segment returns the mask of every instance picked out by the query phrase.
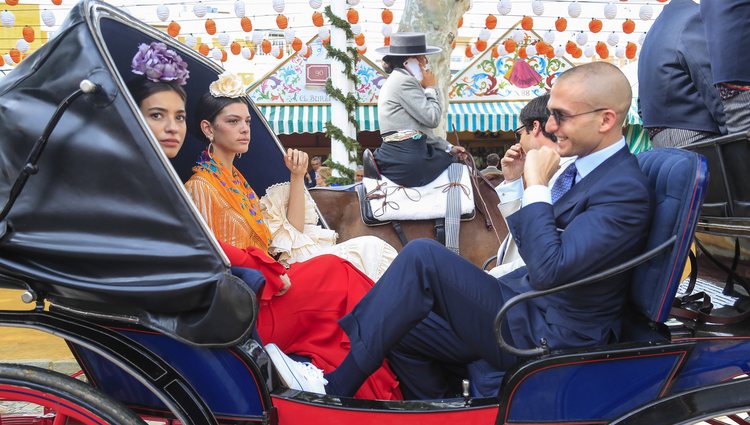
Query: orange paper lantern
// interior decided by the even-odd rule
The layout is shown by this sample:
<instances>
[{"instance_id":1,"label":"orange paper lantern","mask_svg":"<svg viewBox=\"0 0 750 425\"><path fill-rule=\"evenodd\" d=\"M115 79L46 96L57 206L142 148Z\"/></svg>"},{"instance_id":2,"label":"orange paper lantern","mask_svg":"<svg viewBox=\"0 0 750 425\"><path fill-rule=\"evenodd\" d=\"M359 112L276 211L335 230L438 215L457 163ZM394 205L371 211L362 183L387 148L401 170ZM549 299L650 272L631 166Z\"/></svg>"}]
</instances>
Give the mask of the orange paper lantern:
<instances>
[{"instance_id":1,"label":"orange paper lantern","mask_svg":"<svg viewBox=\"0 0 750 425\"><path fill-rule=\"evenodd\" d=\"M566 52L567 53L572 55L578 47L576 43L572 41L568 41L565 48Z\"/></svg>"},{"instance_id":2,"label":"orange paper lantern","mask_svg":"<svg viewBox=\"0 0 750 425\"><path fill-rule=\"evenodd\" d=\"M270 41L266 39L263 39L261 43L261 49L263 53L267 54L271 52L272 46Z\"/></svg>"},{"instance_id":3,"label":"orange paper lantern","mask_svg":"<svg viewBox=\"0 0 750 425\"><path fill-rule=\"evenodd\" d=\"M198 48L198 51L203 55L207 57L210 51L208 45L204 44L206 43L201 43Z\"/></svg>"},{"instance_id":4,"label":"orange paper lantern","mask_svg":"<svg viewBox=\"0 0 750 425\"><path fill-rule=\"evenodd\" d=\"M365 43L365 38L364 34L360 33L354 37L355 43L359 46L363 46Z\"/></svg>"},{"instance_id":5,"label":"orange paper lantern","mask_svg":"<svg viewBox=\"0 0 750 425\"><path fill-rule=\"evenodd\" d=\"M472 58L474 55L471 50L471 45L467 45L465 49L465 54L467 58Z\"/></svg>"},{"instance_id":6,"label":"orange paper lantern","mask_svg":"<svg viewBox=\"0 0 750 425\"><path fill-rule=\"evenodd\" d=\"M303 45L302 40L297 37L295 37L292 42L292 48L295 52L299 52L302 48Z\"/></svg>"},{"instance_id":7,"label":"orange paper lantern","mask_svg":"<svg viewBox=\"0 0 750 425\"><path fill-rule=\"evenodd\" d=\"M18 0L5 0L5 3L10 6L14 6L18 4Z\"/></svg>"},{"instance_id":8,"label":"orange paper lantern","mask_svg":"<svg viewBox=\"0 0 750 425\"><path fill-rule=\"evenodd\" d=\"M205 26L206 32L210 35L214 35L216 32L216 23L210 18L205 21Z\"/></svg>"},{"instance_id":9,"label":"orange paper lantern","mask_svg":"<svg viewBox=\"0 0 750 425\"><path fill-rule=\"evenodd\" d=\"M463 24L463 16L459 17L459 19L457 23L457 28L461 28Z\"/></svg>"},{"instance_id":10,"label":"orange paper lantern","mask_svg":"<svg viewBox=\"0 0 750 425\"><path fill-rule=\"evenodd\" d=\"M13 61L17 64L21 61L21 54L19 50L15 48L11 48L9 52L9 55Z\"/></svg>"},{"instance_id":11,"label":"orange paper lantern","mask_svg":"<svg viewBox=\"0 0 750 425\"><path fill-rule=\"evenodd\" d=\"M545 42L540 40L535 45L538 54L541 55L545 55L547 51L548 46Z\"/></svg>"},{"instance_id":12,"label":"orange paper lantern","mask_svg":"<svg viewBox=\"0 0 750 425\"><path fill-rule=\"evenodd\" d=\"M5 64L5 59L4 61L3 56L0 56L0 67L4 66Z\"/></svg>"},{"instance_id":13,"label":"orange paper lantern","mask_svg":"<svg viewBox=\"0 0 750 425\"><path fill-rule=\"evenodd\" d=\"M389 46L390 44L390 37L384 37L384 46Z\"/></svg>"},{"instance_id":14,"label":"orange paper lantern","mask_svg":"<svg viewBox=\"0 0 750 425\"><path fill-rule=\"evenodd\" d=\"M516 50L517 46L517 44L512 38L508 38L503 44L505 49L507 53L512 53Z\"/></svg>"},{"instance_id":15,"label":"orange paper lantern","mask_svg":"<svg viewBox=\"0 0 750 425\"><path fill-rule=\"evenodd\" d=\"M592 33L597 33L601 31L602 27L602 21L595 18L591 18L593 19L589 22L589 28Z\"/></svg>"},{"instance_id":16,"label":"orange paper lantern","mask_svg":"<svg viewBox=\"0 0 750 425\"><path fill-rule=\"evenodd\" d=\"M226 50L222 49L221 50L221 62L226 62L228 57Z\"/></svg>"},{"instance_id":17,"label":"orange paper lantern","mask_svg":"<svg viewBox=\"0 0 750 425\"><path fill-rule=\"evenodd\" d=\"M566 30L567 26L567 19L563 17L559 17L555 22L555 26L557 31L559 32L563 32Z\"/></svg>"},{"instance_id":18,"label":"orange paper lantern","mask_svg":"<svg viewBox=\"0 0 750 425\"><path fill-rule=\"evenodd\" d=\"M524 16L521 21L521 25L523 29L528 31L533 29L533 20L532 18L528 16Z\"/></svg>"},{"instance_id":19,"label":"orange paper lantern","mask_svg":"<svg viewBox=\"0 0 750 425\"><path fill-rule=\"evenodd\" d=\"M457 44L455 40L452 42L452 49L455 49L456 48L456 44Z\"/></svg>"},{"instance_id":20,"label":"orange paper lantern","mask_svg":"<svg viewBox=\"0 0 750 425\"><path fill-rule=\"evenodd\" d=\"M179 34L181 29L180 25L176 22L175 21L171 21L167 28L167 33L171 36L176 38Z\"/></svg>"},{"instance_id":21,"label":"orange paper lantern","mask_svg":"<svg viewBox=\"0 0 750 425\"><path fill-rule=\"evenodd\" d=\"M248 49L250 53L249 52L249 57L246 59L249 60L253 59L255 54L255 50L251 48L249 49Z\"/></svg>"},{"instance_id":22,"label":"orange paper lantern","mask_svg":"<svg viewBox=\"0 0 750 425\"><path fill-rule=\"evenodd\" d=\"M52 0L52 3L55 5L60 5L62 4L62 0Z\"/></svg>"},{"instance_id":23,"label":"orange paper lantern","mask_svg":"<svg viewBox=\"0 0 750 425\"><path fill-rule=\"evenodd\" d=\"M485 21L486 28L491 30L496 28L497 23L497 19L494 15L490 14L491 15L488 15Z\"/></svg>"},{"instance_id":24,"label":"orange paper lantern","mask_svg":"<svg viewBox=\"0 0 750 425\"><path fill-rule=\"evenodd\" d=\"M279 14L276 19L276 23L278 28L283 30L287 28L288 26L288 19L285 15L281 14Z\"/></svg>"},{"instance_id":25,"label":"orange paper lantern","mask_svg":"<svg viewBox=\"0 0 750 425\"><path fill-rule=\"evenodd\" d=\"M500 54L499 48L496 44L491 50L491 54L493 58L499 58Z\"/></svg>"},{"instance_id":26,"label":"orange paper lantern","mask_svg":"<svg viewBox=\"0 0 750 425\"><path fill-rule=\"evenodd\" d=\"M231 51L233 55L239 55L241 51L241 45L235 41L236 42L232 42L230 46L230 51Z\"/></svg>"},{"instance_id":27,"label":"orange paper lantern","mask_svg":"<svg viewBox=\"0 0 750 425\"><path fill-rule=\"evenodd\" d=\"M555 57L555 53L554 49L548 49L546 53L547 58L549 59L553 59Z\"/></svg>"},{"instance_id":28,"label":"orange paper lantern","mask_svg":"<svg viewBox=\"0 0 750 425\"><path fill-rule=\"evenodd\" d=\"M576 49L571 55L575 58L581 58L583 52L582 49L578 48L576 48Z\"/></svg>"},{"instance_id":29,"label":"orange paper lantern","mask_svg":"<svg viewBox=\"0 0 750 425\"><path fill-rule=\"evenodd\" d=\"M350 24L357 24L359 20L359 16L357 11L354 9L349 9L347 12L347 19Z\"/></svg>"},{"instance_id":30,"label":"orange paper lantern","mask_svg":"<svg viewBox=\"0 0 750 425\"><path fill-rule=\"evenodd\" d=\"M322 13L315 11L317 12L313 12L312 19L313 24L317 27L321 27L324 23L324 19Z\"/></svg>"},{"instance_id":31,"label":"orange paper lantern","mask_svg":"<svg viewBox=\"0 0 750 425\"><path fill-rule=\"evenodd\" d=\"M253 28L251 20L248 17L244 16L246 17L242 17L240 21L241 27L244 32L251 32Z\"/></svg>"},{"instance_id":32,"label":"orange paper lantern","mask_svg":"<svg viewBox=\"0 0 750 425\"><path fill-rule=\"evenodd\" d=\"M22 32L24 40L30 43L34 41L35 37L34 29L28 25L27 25L23 28Z\"/></svg>"},{"instance_id":33,"label":"orange paper lantern","mask_svg":"<svg viewBox=\"0 0 750 425\"><path fill-rule=\"evenodd\" d=\"M284 54L284 50L283 49L279 49L278 53L275 57L278 59L279 59L283 58Z\"/></svg>"},{"instance_id":34,"label":"orange paper lantern","mask_svg":"<svg viewBox=\"0 0 750 425\"><path fill-rule=\"evenodd\" d=\"M626 19L626 21L622 23L623 32L626 34L631 34L635 29L635 23L634 21L630 19Z\"/></svg>"},{"instance_id":35,"label":"orange paper lantern","mask_svg":"<svg viewBox=\"0 0 750 425\"><path fill-rule=\"evenodd\" d=\"M306 54L305 53L304 58L309 58L311 56L312 50L313 49L308 48Z\"/></svg>"},{"instance_id":36,"label":"orange paper lantern","mask_svg":"<svg viewBox=\"0 0 750 425\"><path fill-rule=\"evenodd\" d=\"M367 51L367 47L365 46L358 46L357 48L357 52L360 54L364 55L366 52Z\"/></svg>"},{"instance_id":37,"label":"orange paper lantern","mask_svg":"<svg viewBox=\"0 0 750 425\"><path fill-rule=\"evenodd\" d=\"M518 50L518 54L520 58L526 59L528 56L526 50L526 46L522 47Z\"/></svg>"},{"instance_id":38,"label":"orange paper lantern","mask_svg":"<svg viewBox=\"0 0 750 425\"><path fill-rule=\"evenodd\" d=\"M607 59L609 55L609 51L607 46L605 42L597 42L596 49L597 54L603 59Z\"/></svg>"},{"instance_id":39,"label":"orange paper lantern","mask_svg":"<svg viewBox=\"0 0 750 425\"><path fill-rule=\"evenodd\" d=\"M626 51L625 49L626 57L627 59L631 59L631 60L635 58L637 51L637 46L636 44L632 42L628 42L626 46Z\"/></svg>"},{"instance_id":40,"label":"orange paper lantern","mask_svg":"<svg viewBox=\"0 0 750 425\"><path fill-rule=\"evenodd\" d=\"M487 46L487 42L483 40L478 40L476 43L476 47L480 52L486 50Z\"/></svg>"},{"instance_id":41,"label":"orange paper lantern","mask_svg":"<svg viewBox=\"0 0 750 425\"><path fill-rule=\"evenodd\" d=\"M393 20L393 15L392 11L386 8L382 11L381 16L382 22L386 24L391 24Z\"/></svg>"}]
</instances>

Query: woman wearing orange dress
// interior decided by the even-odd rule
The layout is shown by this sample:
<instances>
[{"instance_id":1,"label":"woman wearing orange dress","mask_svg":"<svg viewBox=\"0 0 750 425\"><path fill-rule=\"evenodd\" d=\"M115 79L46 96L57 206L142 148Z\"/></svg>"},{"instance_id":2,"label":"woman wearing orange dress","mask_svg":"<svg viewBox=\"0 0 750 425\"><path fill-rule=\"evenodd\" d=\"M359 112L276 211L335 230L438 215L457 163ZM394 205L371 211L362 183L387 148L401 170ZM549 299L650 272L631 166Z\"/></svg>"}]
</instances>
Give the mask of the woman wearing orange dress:
<instances>
[{"instance_id":1,"label":"woman wearing orange dress","mask_svg":"<svg viewBox=\"0 0 750 425\"><path fill-rule=\"evenodd\" d=\"M305 240L304 232L311 224L304 189L307 154L290 148L285 155L285 163L291 174L290 184L278 188L279 199L263 204L247 181L232 164L235 157L247 152L250 142L250 119L249 105L240 81L230 74L224 74L199 101L196 118L208 144L186 187L206 221L223 247L233 266L258 268L267 279L259 297L258 331L263 342L276 344L281 351L310 358L313 364L324 371L334 370L349 352L349 340L337 321L349 312L373 285L373 280L364 273L381 274L389 262L388 253L390 247L371 239L355 242L350 246L318 248L319 234ZM385 364L360 389L356 396L361 398L400 399L401 395L395 376ZM268 255L269 250L273 250L275 235L281 238L287 260L301 256L294 250L300 248L307 259L303 261L288 261L288 269ZM377 263L371 267L361 264L362 271L347 261L347 251L359 249L356 244L368 245L370 253L361 257L362 262ZM264 213L286 212L272 232ZM290 387L295 388L294 382L286 382Z\"/></svg>"}]
</instances>

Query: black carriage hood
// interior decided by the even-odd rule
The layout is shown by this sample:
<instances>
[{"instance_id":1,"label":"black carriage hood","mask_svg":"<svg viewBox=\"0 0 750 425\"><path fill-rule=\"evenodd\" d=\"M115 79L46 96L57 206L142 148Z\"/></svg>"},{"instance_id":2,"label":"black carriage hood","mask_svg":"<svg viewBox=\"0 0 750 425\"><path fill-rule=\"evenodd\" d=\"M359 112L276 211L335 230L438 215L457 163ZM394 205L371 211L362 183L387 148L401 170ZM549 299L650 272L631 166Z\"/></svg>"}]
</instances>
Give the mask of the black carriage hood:
<instances>
[{"instance_id":1,"label":"black carriage hood","mask_svg":"<svg viewBox=\"0 0 750 425\"><path fill-rule=\"evenodd\" d=\"M195 344L230 344L247 335L255 317L254 296L244 283L230 274L227 261L189 200L178 177L146 129L125 89L113 57L120 53L108 50L101 25L105 21L125 27L147 41L155 39L176 45L180 44L112 7L97 1L82 1L71 12L57 36L25 60L0 82L0 209L7 203L10 191L31 150L59 103L78 88L81 80L89 78L103 87L99 94L85 95L75 100L56 126L38 163L39 173L32 175L5 220L0 223L0 281L20 280L60 305L136 317L142 324ZM130 58L137 49L136 40L128 40ZM204 64L202 73L215 75L217 71Z\"/></svg>"}]
</instances>

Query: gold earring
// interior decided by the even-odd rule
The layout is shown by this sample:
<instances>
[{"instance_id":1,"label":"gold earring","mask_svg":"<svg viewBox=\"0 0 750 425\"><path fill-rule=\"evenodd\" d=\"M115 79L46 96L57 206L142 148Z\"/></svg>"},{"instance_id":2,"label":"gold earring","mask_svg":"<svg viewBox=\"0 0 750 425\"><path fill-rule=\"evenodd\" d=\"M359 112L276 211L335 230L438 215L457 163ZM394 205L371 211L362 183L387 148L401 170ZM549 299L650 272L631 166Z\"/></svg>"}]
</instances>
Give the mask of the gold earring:
<instances>
[{"instance_id":1,"label":"gold earring","mask_svg":"<svg viewBox=\"0 0 750 425\"><path fill-rule=\"evenodd\" d=\"M213 141L213 137L209 138L210 142L207 149L208 154L211 159L213 159L214 148Z\"/></svg>"}]
</instances>

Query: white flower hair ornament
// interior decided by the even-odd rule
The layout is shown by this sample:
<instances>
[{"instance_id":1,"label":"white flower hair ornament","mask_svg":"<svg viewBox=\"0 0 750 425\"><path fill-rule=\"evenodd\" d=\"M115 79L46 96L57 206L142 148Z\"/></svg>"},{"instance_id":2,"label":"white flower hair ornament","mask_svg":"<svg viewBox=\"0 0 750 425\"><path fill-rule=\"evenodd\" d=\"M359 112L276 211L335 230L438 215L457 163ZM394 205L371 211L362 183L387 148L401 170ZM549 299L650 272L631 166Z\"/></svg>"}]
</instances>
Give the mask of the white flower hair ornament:
<instances>
[{"instance_id":1,"label":"white flower hair ornament","mask_svg":"<svg viewBox=\"0 0 750 425\"><path fill-rule=\"evenodd\" d=\"M215 97L237 98L245 95L245 91L243 82L241 78L235 74L226 71L220 75L218 79L210 84L209 89L210 94Z\"/></svg>"}]
</instances>

